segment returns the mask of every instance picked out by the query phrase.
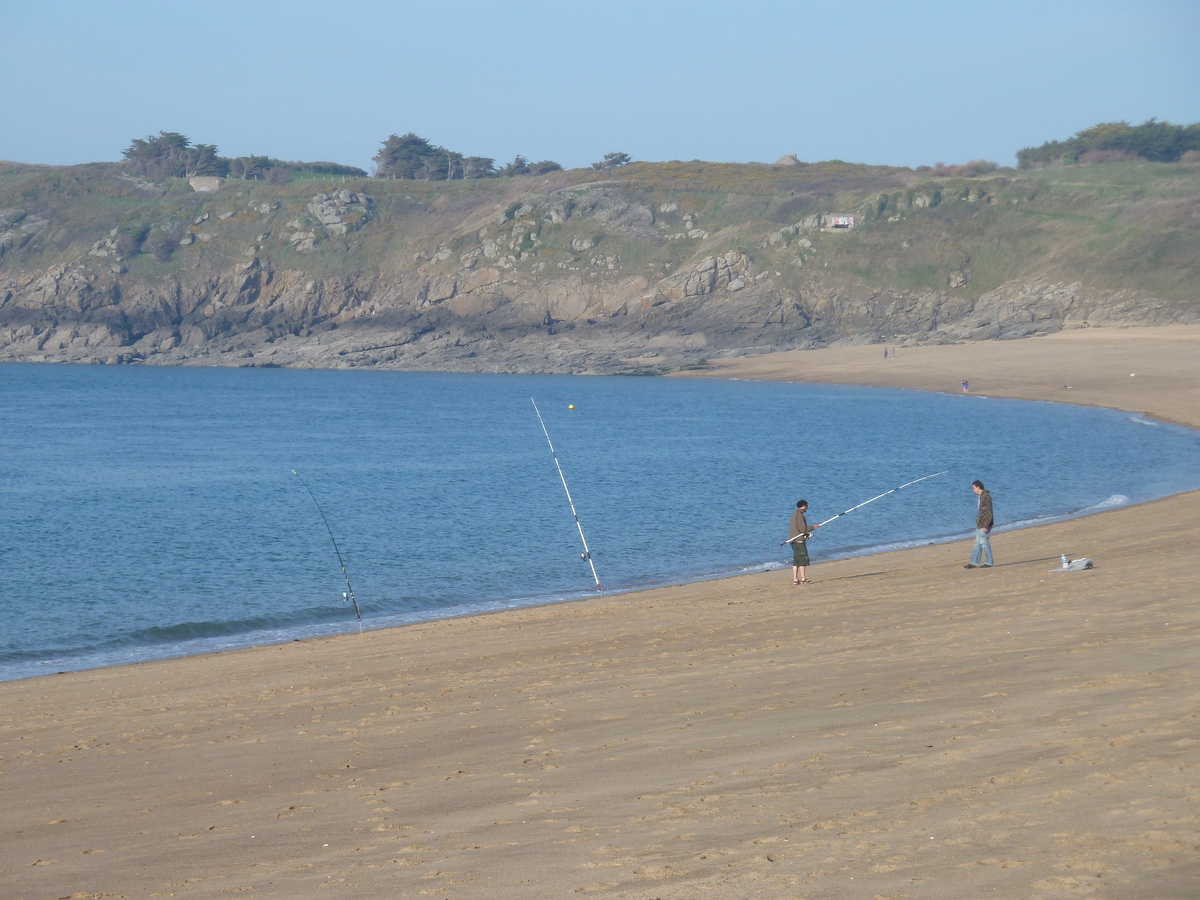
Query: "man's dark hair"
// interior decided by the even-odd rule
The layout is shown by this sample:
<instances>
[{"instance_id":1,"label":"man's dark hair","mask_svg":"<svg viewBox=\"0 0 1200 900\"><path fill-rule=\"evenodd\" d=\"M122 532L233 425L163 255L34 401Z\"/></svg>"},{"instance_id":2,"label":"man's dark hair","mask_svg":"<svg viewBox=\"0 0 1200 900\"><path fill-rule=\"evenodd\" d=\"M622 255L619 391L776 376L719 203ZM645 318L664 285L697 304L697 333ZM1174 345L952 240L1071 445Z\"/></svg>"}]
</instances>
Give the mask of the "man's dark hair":
<instances>
[{"instance_id":1,"label":"man's dark hair","mask_svg":"<svg viewBox=\"0 0 1200 900\"><path fill-rule=\"evenodd\" d=\"M808 507L808 501L803 499L802 499L797 501L796 508Z\"/></svg>"},{"instance_id":2,"label":"man's dark hair","mask_svg":"<svg viewBox=\"0 0 1200 900\"><path fill-rule=\"evenodd\" d=\"M979 480L975 480L972 484L973 487L977 487L984 490L984 484Z\"/></svg>"}]
</instances>

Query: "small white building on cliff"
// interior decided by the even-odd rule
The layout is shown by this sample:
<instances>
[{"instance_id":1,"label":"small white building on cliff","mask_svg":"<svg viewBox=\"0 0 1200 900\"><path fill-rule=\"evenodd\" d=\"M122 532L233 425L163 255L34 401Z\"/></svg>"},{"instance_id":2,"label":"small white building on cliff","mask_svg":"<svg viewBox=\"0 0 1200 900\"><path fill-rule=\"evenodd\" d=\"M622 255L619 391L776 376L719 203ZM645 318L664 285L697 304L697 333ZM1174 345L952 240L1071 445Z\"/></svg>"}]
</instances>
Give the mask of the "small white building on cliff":
<instances>
[{"instance_id":1,"label":"small white building on cliff","mask_svg":"<svg viewBox=\"0 0 1200 900\"><path fill-rule=\"evenodd\" d=\"M222 187L223 180L220 176L193 176L188 179L190 184L194 191L199 192L216 192Z\"/></svg>"}]
</instances>

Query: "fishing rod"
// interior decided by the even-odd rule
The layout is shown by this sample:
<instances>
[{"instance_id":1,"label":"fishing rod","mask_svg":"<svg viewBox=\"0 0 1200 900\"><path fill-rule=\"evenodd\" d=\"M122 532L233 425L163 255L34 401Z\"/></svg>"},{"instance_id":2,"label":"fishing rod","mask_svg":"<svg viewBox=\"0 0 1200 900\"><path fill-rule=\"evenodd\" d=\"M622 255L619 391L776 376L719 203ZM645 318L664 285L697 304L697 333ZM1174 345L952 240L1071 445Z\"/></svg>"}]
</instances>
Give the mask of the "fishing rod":
<instances>
[{"instance_id":1,"label":"fishing rod","mask_svg":"<svg viewBox=\"0 0 1200 900\"><path fill-rule=\"evenodd\" d=\"M814 526L818 528L833 521L866 505L919 482L946 474L949 470L932 474L911 481L871 498L836 515ZM797 536L781 543L781 546L792 543L809 535L797 535Z\"/></svg>"},{"instance_id":2,"label":"fishing rod","mask_svg":"<svg viewBox=\"0 0 1200 900\"><path fill-rule=\"evenodd\" d=\"M361 612L354 595L345 565L331 528L325 515L313 491L296 470L292 469L293 474L298 478L313 500L326 527L334 547L348 591L343 592L343 602L350 602L353 606L357 617L360 635L362 631L362 621Z\"/></svg>"},{"instance_id":3,"label":"fishing rod","mask_svg":"<svg viewBox=\"0 0 1200 900\"><path fill-rule=\"evenodd\" d=\"M589 563L597 591L603 591L593 562L580 521L573 503L563 472L544 422L537 407L536 401L531 397L532 402L540 424L547 440L551 452L580 536L584 551L581 557Z\"/></svg>"}]
</instances>

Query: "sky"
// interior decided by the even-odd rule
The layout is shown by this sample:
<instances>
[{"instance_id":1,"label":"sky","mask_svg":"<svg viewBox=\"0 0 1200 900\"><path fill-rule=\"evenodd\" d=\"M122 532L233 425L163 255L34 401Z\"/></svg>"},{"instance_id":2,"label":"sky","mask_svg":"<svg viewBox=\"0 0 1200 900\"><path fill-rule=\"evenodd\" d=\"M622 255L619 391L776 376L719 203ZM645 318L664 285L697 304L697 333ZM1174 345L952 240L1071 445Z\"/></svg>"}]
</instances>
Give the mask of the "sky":
<instances>
[{"instance_id":1,"label":"sky","mask_svg":"<svg viewBox=\"0 0 1200 900\"><path fill-rule=\"evenodd\" d=\"M1200 0L1078 0L918 2L870 0L558 2L231 0L185 3L168 0L0 0L0 160L59 165L119 160L131 140L169 130L217 147L222 156L263 155L286 160L337 162L366 169L388 135L412 132L463 155L556 161L568 168L587 166L613 151L636 159L773 162L789 152L808 162L832 159L909 167L986 160L1013 166L1018 149L1066 138L1099 122L1165 120L1184 125L1200 121Z\"/></svg>"}]
</instances>

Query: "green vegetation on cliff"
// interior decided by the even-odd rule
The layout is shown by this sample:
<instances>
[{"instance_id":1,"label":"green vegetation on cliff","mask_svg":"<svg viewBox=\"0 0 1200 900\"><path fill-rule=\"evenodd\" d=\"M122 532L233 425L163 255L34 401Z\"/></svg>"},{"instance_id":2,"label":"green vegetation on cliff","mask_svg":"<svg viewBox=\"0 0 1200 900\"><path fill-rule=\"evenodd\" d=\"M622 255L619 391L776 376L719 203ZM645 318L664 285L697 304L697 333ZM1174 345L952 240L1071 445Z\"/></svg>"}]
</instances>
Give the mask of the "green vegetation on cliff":
<instances>
[{"instance_id":1,"label":"green vegetation on cliff","mask_svg":"<svg viewBox=\"0 0 1200 900\"><path fill-rule=\"evenodd\" d=\"M1056 165L1093 164L1117 161L1140 160L1155 162L1178 162L1191 154L1200 160L1200 123L1184 126L1151 119L1138 126L1130 126L1127 122L1102 123L1083 130L1065 141L1050 141L1036 148L1024 148L1017 153L1019 167L1023 169Z\"/></svg>"},{"instance_id":2,"label":"green vegetation on cliff","mask_svg":"<svg viewBox=\"0 0 1200 900\"><path fill-rule=\"evenodd\" d=\"M1081 323L1191 320L1200 316L1200 166L1135 162L1013 171L983 165L914 170L836 162L790 165L720 164L695 161L633 164L532 175L427 181L314 175L285 184L231 178L215 192L196 192L186 178L142 179L118 163L60 167L0 164L0 349L5 358L88 358L88 352L102 359L178 361L245 358L256 364L357 364L465 368L537 370L620 370L624 357L670 356L678 365L716 352L751 352L840 341L930 340L1019 336Z\"/></svg>"},{"instance_id":3,"label":"green vegetation on cliff","mask_svg":"<svg viewBox=\"0 0 1200 900\"><path fill-rule=\"evenodd\" d=\"M125 167L131 174L156 181L169 177L210 176L250 179L264 179L273 183L284 183L299 175L315 175L365 177L367 173L360 168L329 162L289 162L255 155L232 158L221 157L215 145L193 143L184 135L173 132L162 132L142 139L134 139L123 153Z\"/></svg>"}]
</instances>

